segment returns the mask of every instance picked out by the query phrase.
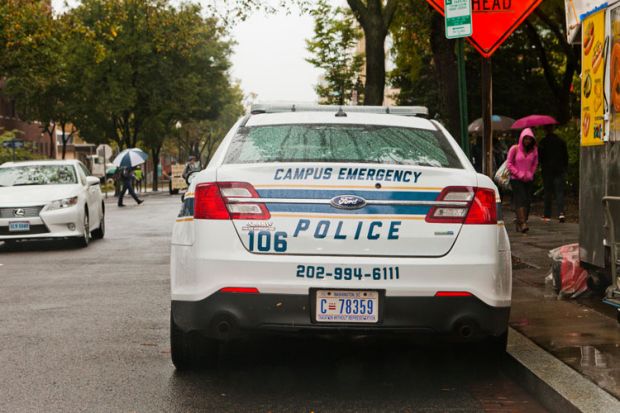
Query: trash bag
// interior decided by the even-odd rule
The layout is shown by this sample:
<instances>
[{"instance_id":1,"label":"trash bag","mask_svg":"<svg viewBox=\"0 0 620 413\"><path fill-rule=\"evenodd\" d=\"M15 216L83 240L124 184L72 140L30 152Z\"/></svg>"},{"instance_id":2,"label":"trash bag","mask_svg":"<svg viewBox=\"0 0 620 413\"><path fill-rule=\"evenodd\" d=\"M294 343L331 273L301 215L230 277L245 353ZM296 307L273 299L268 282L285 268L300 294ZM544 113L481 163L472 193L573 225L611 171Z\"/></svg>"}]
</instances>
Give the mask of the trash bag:
<instances>
[{"instance_id":1,"label":"trash bag","mask_svg":"<svg viewBox=\"0 0 620 413\"><path fill-rule=\"evenodd\" d=\"M559 247L549 251L549 256L553 261L551 272L546 278L552 281L556 292L560 298L576 298L588 289L587 282L589 275L587 271L580 266L579 249L579 244L575 243Z\"/></svg>"},{"instance_id":2,"label":"trash bag","mask_svg":"<svg viewBox=\"0 0 620 413\"><path fill-rule=\"evenodd\" d=\"M510 179L510 173L507 167L507 161L504 161L497 171L495 175L494 180L499 187L504 190L507 191L511 190Z\"/></svg>"}]
</instances>

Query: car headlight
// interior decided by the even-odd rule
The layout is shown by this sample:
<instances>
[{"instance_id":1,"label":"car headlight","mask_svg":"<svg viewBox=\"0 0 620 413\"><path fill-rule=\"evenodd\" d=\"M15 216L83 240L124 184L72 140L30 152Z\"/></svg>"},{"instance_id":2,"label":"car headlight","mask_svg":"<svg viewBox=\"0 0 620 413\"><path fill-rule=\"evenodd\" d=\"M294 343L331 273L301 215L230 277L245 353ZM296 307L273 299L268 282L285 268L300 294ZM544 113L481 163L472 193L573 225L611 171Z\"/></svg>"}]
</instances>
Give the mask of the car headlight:
<instances>
[{"instance_id":1,"label":"car headlight","mask_svg":"<svg viewBox=\"0 0 620 413\"><path fill-rule=\"evenodd\" d=\"M53 201L47 206L47 210L54 210L66 208L76 205L78 202L78 197L76 196L74 197Z\"/></svg>"}]
</instances>

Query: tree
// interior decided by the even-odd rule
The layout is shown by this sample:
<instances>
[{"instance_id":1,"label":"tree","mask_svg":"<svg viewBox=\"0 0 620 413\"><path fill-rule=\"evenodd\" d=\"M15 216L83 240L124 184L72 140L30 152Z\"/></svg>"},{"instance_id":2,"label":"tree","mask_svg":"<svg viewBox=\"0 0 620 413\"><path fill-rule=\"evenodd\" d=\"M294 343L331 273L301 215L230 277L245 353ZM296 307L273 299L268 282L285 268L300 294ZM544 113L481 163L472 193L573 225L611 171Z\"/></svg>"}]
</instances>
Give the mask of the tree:
<instances>
[{"instance_id":1,"label":"tree","mask_svg":"<svg viewBox=\"0 0 620 413\"><path fill-rule=\"evenodd\" d=\"M14 160L17 161L37 159L39 157L33 154L30 147L30 143L26 142L25 147L19 148L5 148L3 145L4 142L9 141L17 137L19 131L4 131L0 130L0 164Z\"/></svg>"},{"instance_id":2,"label":"tree","mask_svg":"<svg viewBox=\"0 0 620 413\"><path fill-rule=\"evenodd\" d=\"M174 8L165 0L84 0L81 5L71 11L69 17L74 28L72 58L78 67L80 62L86 62L81 72L80 88L83 92L76 122L78 128L92 140L111 138L121 148L142 145L150 151L156 172L162 146L166 138L173 134L176 123L215 118L221 109L226 89L229 84L228 74L230 47L224 39L225 32L214 18L202 18L199 6L187 4ZM154 174L153 188L157 188L157 173Z\"/></svg>"},{"instance_id":3,"label":"tree","mask_svg":"<svg viewBox=\"0 0 620 413\"><path fill-rule=\"evenodd\" d=\"M63 67L63 31L43 1L19 0L6 0L0 4L0 78L7 78L4 93L14 102L21 119L28 121L40 121L43 129L50 139L50 157L54 157L54 149L56 145L55 129L58 110L65 98L63 88L65 71Z\"/></svg>"},{"instance_id":4,"label":"tree","mask_svg":"<svg viewBox=\"0 0 620 413\"><path fill-rule=\"evenodd\" d=\"M455 42L445 38L444 19L428 5L420 7L420 2L415 0L406 0L402 5L393 25L392 34L396 67L390 76L394 85L400 88L401 92L398 98L399 104L406 104L423 105L429 107L431 115L438 114L450 132L459 137L460 128L458 100L458 87L456 73L456 57L454 52Z\"/></svg>"},{"instance_id":5,"label":"tree","mask_svg":"<svg viewBox=\"0 0 620 413\"><path fill-rule=\"evenodd\" d=\"M576 107L574 95L571 95L580 66L581 50L580 45L572 45L568 43L565 27L565 3L560 0L547 0L535 11L533 16L526 21L525 30L531 45L538 55L539 63L544 72L544 77L549 89L556 100L558 120L563 123L572 118L571 107Z\"/></svg>"},{"instance_id":6,"label":"tree","mask_svg":"<svg viewBox=\"0 0 620 413\"><path fill-rule=\"evenodd\" d=\"M385 40L388 34L396 12L401 0L387 0L384 5L383 0L346 0L364 32L366 64L366 78L364 96L364 105L383 105L386 76L385 63L386 58L385 51Z\"/></svg>"},{"instance_id":7,"label":"tree","mask_svg":"<svg viewBox=\"0 0 620 413\"><path fill-rule=\"evenodd\" d=\"M361 31L356 27L352 14L339 7L333 8L324 0L320 0L311 14L314 18L314 37L310 40L306 40L308 51L314 56L305 60L324 71L324 81L315 87L318 96L326 103L343 105L350 102L364 60L362 55L356 52L355 47L362 36Z\"/></svg>"},{"instance_id":8,"label":"tree","mask_svg":"<svg viewBox=\"0 0 620 413\"><path fill-rule=\"evenodd\" d=\"M516 118L533 113L549 113L563 122L578 114L577 96L570 91L578 82L576 71L579 66L579 49L567 44L564 29L563 1L557 0L548 0L522 25L507 40L493 56L494 112ZM446 39L443 32L443 18L429 7L421 8L418 1L408 0L403 3L392 30L396 68L391 74L392 83L401 89L399 104L425 104L444 121L451 133L458 137L458 106L456 96L456 59L453 42ZM467 44L465 51L468 91L468 104L471 121L481 113L480 83L480 55Z\"/></svg>"},{"instance_id":9,"label":"tree","mask_svg":"<svg viewBox=\"0 0 620 413\"><path fill-rule=\"evenodd\" d=\"M386 77L385 62L386 58L385 51L385 41L397 10L402 0L346 0L349 6L364 33L364 38L366 62L365 70L366 74L364 96L364 105L383 105ZM309 0L280 0L274 3L262 0L237 0L228 2L227 8L222 14L225 20L232 22L245 19L249 14L259 11L270 13L284 9L291 10L291 6L296 5L303 11L313 10L314 2ZM211 7L211 11L218 12L217 8Z\"/></svg>"},{"instance_id":10,"label":"tree","mask_svg":"<svg viewBox=\"0 0 620 413\"><path fill-rule=\"evenodd\" d=\"M168 152L176 154L177 159L183 160L190 155L195 156L202 161L202 165L207 165L221 141L233 125L244 114L243 98L243 94L239 85L234 83L226 92L225 103L217 118L210 120L195 121L179 125L177 132L167 143Z\"/></svg>"}]
</instances>

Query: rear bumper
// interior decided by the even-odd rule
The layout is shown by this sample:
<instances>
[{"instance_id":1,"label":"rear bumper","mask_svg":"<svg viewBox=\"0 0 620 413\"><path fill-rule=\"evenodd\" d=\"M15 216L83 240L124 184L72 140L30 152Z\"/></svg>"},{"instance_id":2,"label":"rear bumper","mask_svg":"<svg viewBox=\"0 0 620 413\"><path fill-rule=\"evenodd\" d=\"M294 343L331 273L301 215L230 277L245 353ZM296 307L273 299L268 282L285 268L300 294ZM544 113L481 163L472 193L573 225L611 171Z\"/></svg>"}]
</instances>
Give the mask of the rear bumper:
<instances>
[{"instance_id":1,"label":"rear bumper","mask_svg":"<svg viewBox=\"0 0 620 413\"><path fill-rule=\"evenodd\" d=\"M254 254L247 251L240 242L231 222L214 220L198 224L194 222L177 222L173 230L173 243L171 251L171 300L176 301L200 301L213 295L222 288L233 286L256 287L262 294L307 295L311 288L348 289L373 289L384 290L389 297L432 297L439 291L468 291L488 305L494 307L509 307L511 303L511 256L505 228L501 225L495 226L465 226L451 251L447 256L435 258L417 257L404 258L400 257L264 254ZM337 280L335 276L313 277L300 277L300 270L323 267L325 274L335 274L336 268L358 270L364 274L364 279ZM375 280L365 276L388 267L398 268L400 278ZM181 244L193 240L193 245Z\"/></svg>"},{"instance_id":2,"label":"rear bumper","mask_svg":"<svg viewBox=\"0 0 620 413\"><path fill-rule=\"evenodd\" d=\"M380 322L375 324L354 324L316 323L312 321L310 295L264 294L230 294L218 292L200 301L172 301L172 313L175 323L184 331L198 331L209 337L225 340L257 332L309 332L319 334L342 333L363 334L382 333L430 333L446 335L468 339L473 339L484 336L499 336L507 330L510 307L491 307L475 297L402 297L386 296L382 302L382 317ZM469 328L467 335L462 333Z\"/></svg>"}]
</instances>

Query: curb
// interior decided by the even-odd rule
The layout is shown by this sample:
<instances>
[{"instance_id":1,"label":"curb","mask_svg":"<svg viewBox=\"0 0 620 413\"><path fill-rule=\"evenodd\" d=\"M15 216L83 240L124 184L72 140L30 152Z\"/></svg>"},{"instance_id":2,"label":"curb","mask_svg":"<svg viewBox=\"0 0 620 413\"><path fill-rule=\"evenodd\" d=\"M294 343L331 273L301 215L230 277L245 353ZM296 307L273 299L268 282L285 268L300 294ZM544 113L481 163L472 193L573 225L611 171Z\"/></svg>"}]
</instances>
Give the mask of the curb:
<instances>
[{"instance_id":1,"label":"curb","mask_svg":"<svg viewBox=\"0 0 620 413\"><path fill-rule=\"evenodd\" d=\"M510 327L507 353L508 357L503 367L504 372L529 392L535 396L538 402L551 412L565 413L580 412L620 412L620 401L534 343L529 339L514 329Z\"/></svg>"}]
</instances>

